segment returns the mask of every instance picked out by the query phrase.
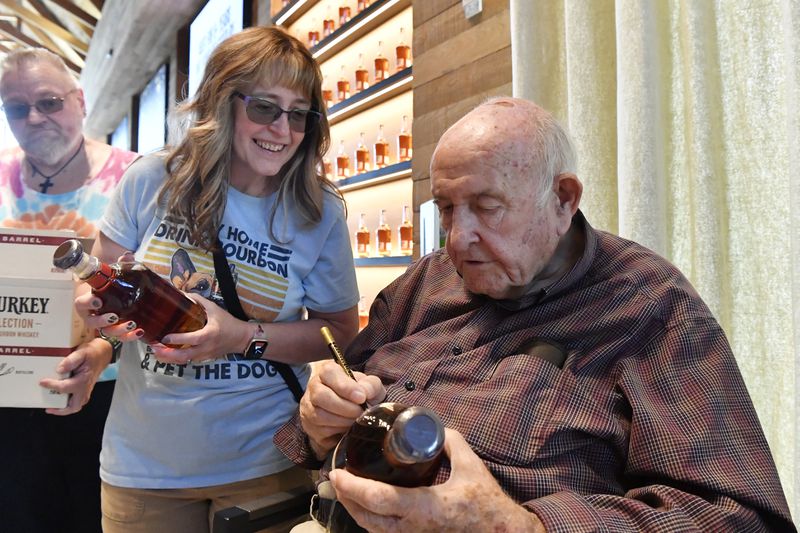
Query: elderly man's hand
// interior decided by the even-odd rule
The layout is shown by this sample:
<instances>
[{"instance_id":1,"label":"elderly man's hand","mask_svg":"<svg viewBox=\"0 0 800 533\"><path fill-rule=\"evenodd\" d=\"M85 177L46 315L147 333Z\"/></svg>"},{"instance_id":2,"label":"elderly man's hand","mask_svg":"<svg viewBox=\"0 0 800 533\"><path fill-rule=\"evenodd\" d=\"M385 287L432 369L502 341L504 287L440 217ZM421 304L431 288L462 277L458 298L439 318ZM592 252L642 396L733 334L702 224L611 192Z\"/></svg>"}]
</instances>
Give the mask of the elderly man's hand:
<instances>
[{"instance_id":1,"label":"elderly man's hand","mask_svg":"<svg viewBox=\"0 0 800 533\"><path fill-rule=\"evenodd\" d=\"M358 523L371 532L383 532L412 531L416 533L431 532L493 531L498 532L545 532L544 528L537 516L516 503L505 494L481 460L457 431L446 429L445 450L451 461L451 476L445 483L429 487L411 488L398 487L358 477L342 469L333 470L329 475L339 500Z\"/></svg>"},{"instance_id":2,"label":"elderly man's hand","mask_svg":"<svg viewBox=\"0 0 800 533\"><path fill-rule=\"evenodd\" d=\"M306 392L300 401L300 418L302 426L318 459L323 459L336 444L343 433L349 429L354 421L363 411L361 405L365 402L374 404L384 400L386 392L379 378L355 372L356 381L352 380L334 361L324 361L316 366L315 371L309 380Z\"/></svg>"},{"instance_id":3,"label":"elderly man's hand","mask_svg":"<svg viewBox=\"0 0 800 533\"><path fill-rule=\"evenodd\" d=\"M102 372L110 362L112 354L111 346L107 341L98 338L80 345L71 353L59 362L55 370L59 373L68 374L69 378L61 379L44 378L39 382L40 386L65 394L69 394L68 406L59 409L53 408L46 409L47 413L57 415L68 415L79 411L89 400L94 386Z\"/></svg>"}]
</instances>

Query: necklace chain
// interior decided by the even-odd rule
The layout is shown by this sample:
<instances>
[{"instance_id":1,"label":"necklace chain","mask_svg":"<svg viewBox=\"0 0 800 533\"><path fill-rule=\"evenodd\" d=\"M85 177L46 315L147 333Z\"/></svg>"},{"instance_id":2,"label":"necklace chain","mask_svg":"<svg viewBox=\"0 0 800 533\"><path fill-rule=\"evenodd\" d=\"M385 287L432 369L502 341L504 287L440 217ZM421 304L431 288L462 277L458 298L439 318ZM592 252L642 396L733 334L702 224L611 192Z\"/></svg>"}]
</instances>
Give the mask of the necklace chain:
<instances>
[{"instance_id":1,"label":"necklace chain","mask_svg":"<svg viewBox=\"0 0 800 533\"><path fill-rule=\"evenodd\" d=\"M30 159L25 158L35 174L32 175L40 174L45 180L45 181L39 184L42 193L47 193L47 190L54 185L51 180L54 177L62 172L77 156L81 151L85 143L85 138L82 136L80 145L75 152L64 165L63 165L56 171L50 175L46 175L37 168Z\"/></svg>"}]
</instances>

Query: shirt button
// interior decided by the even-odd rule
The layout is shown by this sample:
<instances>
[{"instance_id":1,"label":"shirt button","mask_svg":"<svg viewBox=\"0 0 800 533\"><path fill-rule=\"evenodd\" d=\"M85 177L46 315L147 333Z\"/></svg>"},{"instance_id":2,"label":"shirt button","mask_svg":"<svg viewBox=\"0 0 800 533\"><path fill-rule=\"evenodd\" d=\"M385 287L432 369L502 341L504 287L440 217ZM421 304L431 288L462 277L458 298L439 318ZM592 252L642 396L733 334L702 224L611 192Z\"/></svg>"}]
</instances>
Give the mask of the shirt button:
<instances>
[{"instance_id":1,"label":"shirt button","mask_svg":"<svg viewBox=\"0 0 800 533\"><path fill-rule=\"evenodd\" d=\"M413 380L407 380L404 384L404 386L407 391L411 391L415 390L416 386Z\"/></svg>"},{"instance_id":2,"label":"shirt button","mask_svg":"<svg viewBox=\"0 0 800 533\"><path fill-rule=\"evenodd\" d=\"M452 353L457 356L462 354L463 352L462 348L458 346L454 346L452 349Z\"/></svg>"}]
</instances>

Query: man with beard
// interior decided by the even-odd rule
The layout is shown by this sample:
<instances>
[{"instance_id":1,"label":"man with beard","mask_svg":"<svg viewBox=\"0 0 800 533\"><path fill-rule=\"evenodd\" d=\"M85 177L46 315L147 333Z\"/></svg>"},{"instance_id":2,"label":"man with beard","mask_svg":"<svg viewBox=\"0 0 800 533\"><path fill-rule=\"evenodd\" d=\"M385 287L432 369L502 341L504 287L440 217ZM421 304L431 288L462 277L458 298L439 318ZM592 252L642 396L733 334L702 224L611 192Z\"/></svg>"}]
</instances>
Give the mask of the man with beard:
<instances>
[{"instance_id":1,"label":"man with beard","mask_svg":"<svg viewBox=\"0 0 800 533\"><path fill-rule=\"evenodd\" d=\"M6 118L19 146L0 152L0 226L37 229L72 229L82 238L95 238L95 223L102 215L114 188L136 155L83 136L83 120L86 110L83 92L60 57L44 49L18 49L8 55L0 67L0 97ZM84 384L90 377L92 366L85 363L91 358L106 356L110 346L102 339L96 339L78 348L60 363L57 370L72 376L58 383L59 391L72 394L65 409L1 408L0 415L3 437L0 441L0 456L5 460L0 472L0 505L4 510L1 529L10 531L42 532L46 531L83 532L100 532L99 476L99 455L103 429L113 392L116 369L114 364L102 374L90 401ZM55 416L75 413L85 404L80 412L69 417Z\"/></svg>"}]
</instances>

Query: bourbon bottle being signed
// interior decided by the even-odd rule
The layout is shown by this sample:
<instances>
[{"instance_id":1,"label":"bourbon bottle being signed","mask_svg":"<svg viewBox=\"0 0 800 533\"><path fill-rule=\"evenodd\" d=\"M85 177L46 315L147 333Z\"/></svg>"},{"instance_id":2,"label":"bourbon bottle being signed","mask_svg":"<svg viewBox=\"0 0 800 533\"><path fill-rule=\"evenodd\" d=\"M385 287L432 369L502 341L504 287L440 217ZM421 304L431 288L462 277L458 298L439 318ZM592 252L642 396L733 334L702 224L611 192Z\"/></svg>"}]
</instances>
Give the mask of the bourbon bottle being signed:
<instances>
[{"instance_id":1,"label":"bourbon bottle being signed","mask_svg":"<svg viewBox=\"0 0 800 533\"><path fill-rule=\"evenodd\" d=\"M400 403L386 402L367 409L354 423L346 435L345 469L353 474L399 486L410 487L430 485L435 479L441 460L444 441L444 427L437 414L427 408L416 406L409 407Z\"/></svg>"},{"instance_id":2,"label":"bourbon bottle being signed","mask_svg":"<svg viewBox=\"0 0 800 533\"><path fill-rule=\"evenodd\" d=\"M146 342L159 342L166 334L194 331L202 328L206 322L206 314L203 307L188 297L164 279L141 263L133 262L108 264L84 252L82 245L77 239L70 239L61 244L54 252L53 263L56 267L73 272L76 277L90 285L93 293L102 298L103 306L96 311L101 314L112 312L117 314L121 320L132 320L145 332L141 339Z\"/></svg>"}]
</instances>

